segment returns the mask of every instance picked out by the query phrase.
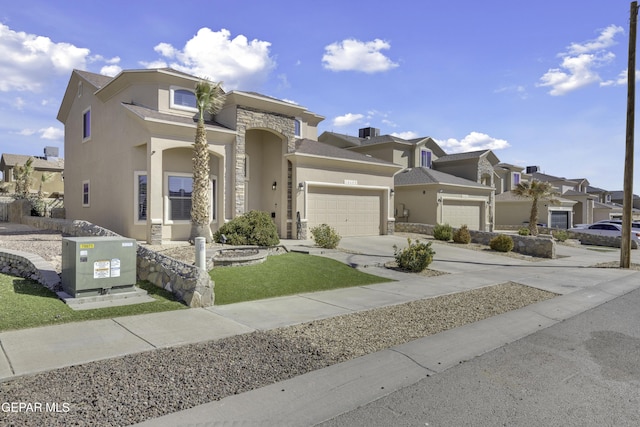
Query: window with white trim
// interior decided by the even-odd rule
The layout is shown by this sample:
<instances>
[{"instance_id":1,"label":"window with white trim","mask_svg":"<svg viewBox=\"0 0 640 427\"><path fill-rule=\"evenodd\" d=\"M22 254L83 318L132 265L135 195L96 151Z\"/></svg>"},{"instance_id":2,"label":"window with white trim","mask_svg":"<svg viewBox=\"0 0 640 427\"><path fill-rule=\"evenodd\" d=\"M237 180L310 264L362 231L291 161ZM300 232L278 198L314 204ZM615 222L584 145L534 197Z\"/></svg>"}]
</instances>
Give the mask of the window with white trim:
<instances>
[{"instance_id":1,"label":"window with white trim","mask_svg":"<svg viewBox=\"0 0 640 427\"><path fill-rule=\"evenodd\" d=\"M187 89L178 87L170 87L170 108L175 109L183 110L193 112L198 112L195 91Z\"/></svg>"},{"instance_id":2,"label":"window with white trim","mask_svg":"<svg viewBox=\"0 0 640 427\"><path fill-rule=\"evenodd\" d=\"M513 186L514 188L517 187L520 182L520 177L521 177L520 173L516 172L514 172L513 175Z\"/></svg>"},{"instance_id":3,"label":"window with white trim","mask_svg":"<svg viewBox=\"0 0 640 427\"><path fill-rule=\"evenodd\" d=\"M91 181L87 180L82 182L82 206L85 207L89 207L90 205L90 182Z\"/></svg>"},{"instance_id":4,"label":"window with white trim","mask_svg":"<svg viewBox=\"0 0 640 427\"><path fill-rule=\"evenodd\" d=\"M300 137L301 135L301 120L299 119L295 119L294 122L294 136Z\"/></svg>"},{"instance_id":5,"label":"window with white trim","mask_svg":"<svg viewBox=\"0 0 640 427\"><path fill-rule=\"evenodd\" d=\"M137 171L134 173L135 181L135 199L134 203L135 209L135 221L139 222L143 222L147 220L147 200L148 190L147 181L148 183L147 173L144 171Z\"/></svg>"},{"instance_id":6,"label":"window with white trim","mask_svg":"<svg viewBox=\"0 0 640 427\"><path fill-rule=\"evenodd\" d=\"M431 151L422 149L420 153L421 157L420 158L420 166L422 167L431 168L432 159L432 155Z\"/></svg>"},{"instance_id":7,"label":"window with white trim","mask_svg":"<svg viewBox=\"0 0 640 427\"><path fill-rule=\"evenodd\" d=\"M83 112L82 127L82 140L83 142L88 141L91 137L91 109L90 107Z\"/></svg>"},{"instance_id":8,"label":"window with white trim","mask_svg":"<svg viewBox=\"0 0 640 427\"><path fill-rule=\"evenodd\" d=\"M170 222L191 221L191 214L193 187L193 178L191 174L179 173L165 173L166 212L166 220ZM210 181L210 191L209 195L210 207L210 216L212 223L216 218L216 177L212 177Z\"/></svg>"}]
</instances>

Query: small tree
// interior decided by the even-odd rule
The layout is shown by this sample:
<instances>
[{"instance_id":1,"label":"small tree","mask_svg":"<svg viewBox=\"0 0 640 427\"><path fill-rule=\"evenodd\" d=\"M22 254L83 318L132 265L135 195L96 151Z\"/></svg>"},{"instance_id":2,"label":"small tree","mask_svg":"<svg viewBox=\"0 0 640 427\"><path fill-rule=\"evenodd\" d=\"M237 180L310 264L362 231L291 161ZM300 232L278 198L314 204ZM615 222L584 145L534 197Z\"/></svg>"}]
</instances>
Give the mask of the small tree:
<instances>
[{"instance_id":1,"label":"small tree","mask_svg":"<svg viewBox=\"0 0 640 427\"><path fill-rule=\"evenodd\" d=\"M24 165L16 165L13 170L13 176L15 183L15 193L17 198L25 199L28 198L31 190L33 170L33 163L35 159L31 156L25 163Z\"/></svg>"},{"instance_id":2,"label":"small tree","mask_svg":"<svg viewBox=\"0 0 640 427\"><path fill-rule=\"evenodd\" d=\"M555 204L559 202L555 197L558 194L555 190L551 183L534 180L530 182L522 182L511 192L520 197L531 199L532 203L529 221L529 228L531 235L536 236L538 235L538 230L537 226L538 218L538 202L541 200L547 200L550 204Z\"/></svg>"}]
</instances>

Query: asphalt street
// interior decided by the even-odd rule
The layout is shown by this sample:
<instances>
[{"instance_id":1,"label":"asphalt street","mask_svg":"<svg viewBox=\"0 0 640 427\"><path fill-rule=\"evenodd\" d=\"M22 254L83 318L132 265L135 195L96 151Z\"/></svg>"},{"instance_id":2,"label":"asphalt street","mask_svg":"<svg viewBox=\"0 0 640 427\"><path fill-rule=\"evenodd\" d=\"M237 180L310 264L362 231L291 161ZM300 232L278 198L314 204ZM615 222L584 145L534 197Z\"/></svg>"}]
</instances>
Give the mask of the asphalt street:
<instances>
[{"instance_id":1,"label":"asphalt street","mask_svg":"<svg viewBox=\"0 0 640 427\"><path fill-rule=\"evenodd\" d=\"M627 294L576 316L435 375L431 375L416 383L318 425L323 427L340 426L618 426L640 426L640 289Z\"/></svg>"}]
</instances>

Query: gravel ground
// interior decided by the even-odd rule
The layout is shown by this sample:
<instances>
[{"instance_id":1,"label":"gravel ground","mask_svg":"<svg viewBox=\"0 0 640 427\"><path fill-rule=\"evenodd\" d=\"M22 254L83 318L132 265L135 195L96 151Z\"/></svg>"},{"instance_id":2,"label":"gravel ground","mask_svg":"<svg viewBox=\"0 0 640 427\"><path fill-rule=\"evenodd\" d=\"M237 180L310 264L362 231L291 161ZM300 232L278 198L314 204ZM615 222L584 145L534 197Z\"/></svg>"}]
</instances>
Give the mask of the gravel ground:
<instances>
[{"instance_id":1,"label":"gravel ground","mask_svg":"<svg viewBox=\"0 0 640 427\"><path fill-rule=\"evenodd\" d=\"M205 343L156 350L52 371L20 378L0 384L0 424L11 426L74 425L125 426L240 393L412 340L483 319L556 296L550 293L513 283L499 285L307 323L290 327L251 333ZM35 252L50 261L59 255L60 237L49 233L9 234L0 226L0 246ZM6 404L15 403L32 404L30 412L9 412ZM46 404L58 404L58 412L45 411Z\"/></svg>"}]
</instances>

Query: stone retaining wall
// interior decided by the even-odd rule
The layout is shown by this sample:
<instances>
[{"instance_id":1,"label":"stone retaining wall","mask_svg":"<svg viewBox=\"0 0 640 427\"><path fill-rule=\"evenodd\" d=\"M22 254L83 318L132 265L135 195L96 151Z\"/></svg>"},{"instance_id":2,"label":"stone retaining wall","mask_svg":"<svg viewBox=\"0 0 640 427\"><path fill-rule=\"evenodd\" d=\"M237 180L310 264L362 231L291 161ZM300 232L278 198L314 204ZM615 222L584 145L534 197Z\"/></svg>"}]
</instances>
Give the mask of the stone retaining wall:
<instances>
[{"instance_id":1,"label":"stone retaining wall","mask_svg":"<svg viewBox=\"0 0 640 427\"><path fill-rule=\"evenodd\" d=\"M55 291L60 284L60 277L50 264L38 255L25 252L8 249L1 249L0 256L0 272L14 276L27 278L38 282L50 290Z\"/></svg>"},{"instance_id":2,"label":"stone retaining wall","mask_svg":"<svg viewBox=\"0 0 640 427\"><path fill-rule=\"evenodd\" d=\"M213 305L214 299L214 283L206 272L177 260L151 250L143 246L137 245L137 280L147 280L157 286L171 292L190 307L205 307ZM117 233L85 221L56 219L52 218L34 217L23 215L16 222L16 214L21 211L19 207L15 209L12 222L25 224L35 228L58 231L64 235L79 237L86 236L119 236ZM20 267L25 269L23 274L15 274L22 277L29 273L28 267Z\"/></svg>"},{"instance_id":3,"label":"stone retaining wall","mask_svg":"<svg viewBox=\"0 0 640 427\"><path fill-rule=\"evenodd\" d=\"M508 235L513 239L514 243L513 251L526 255L543 258L556 258L556 244L551 235L542 235L537 237L513 235ZM395 223L395 232L404 232L433 235L434 225L414 223ZM502 233L469 230L471 237L471 242L485 245L489 245L490 240Z\"/></svg>"}]
</instances>

